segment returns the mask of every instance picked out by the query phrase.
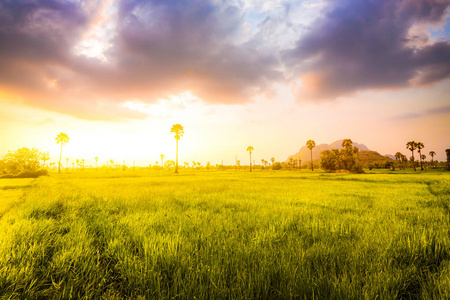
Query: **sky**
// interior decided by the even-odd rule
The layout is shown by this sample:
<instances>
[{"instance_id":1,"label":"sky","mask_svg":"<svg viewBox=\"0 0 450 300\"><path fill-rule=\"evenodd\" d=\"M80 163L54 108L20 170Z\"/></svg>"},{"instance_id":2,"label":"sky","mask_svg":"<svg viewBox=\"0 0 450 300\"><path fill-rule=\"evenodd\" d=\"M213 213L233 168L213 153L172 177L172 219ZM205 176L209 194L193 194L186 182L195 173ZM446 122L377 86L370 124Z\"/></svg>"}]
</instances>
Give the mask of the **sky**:
<instances>
[{"instance_id":1,"label":"sky","mask_svg":"<svg viewBox=\"0 0 450 300\"><path fill-rule=\"evenodd\" d=\"M63 148L63 158L86 160L87 164L95 165L94 156L103 164L110 159L128 164L154 165L162 154L175 161L175 139L169 128L180 123L186 132L179 142L179 161L218 164L234 164L236 156L244 164L248 164L247 146L254 146L253 159L258 162L272 158L282 162L312 139L320 144L348 138L384 155L400 152L409 156L406 143L412 140L424 142L424 152L435 151L437 160L445 160L445 149L450 148L450 1L441 0L173 0L0 0L0 156L22 147L33 147L50 153L51 161L58 161L60 148L54 139L62 131L71 139Z\"/></svg>"}]
</instances>

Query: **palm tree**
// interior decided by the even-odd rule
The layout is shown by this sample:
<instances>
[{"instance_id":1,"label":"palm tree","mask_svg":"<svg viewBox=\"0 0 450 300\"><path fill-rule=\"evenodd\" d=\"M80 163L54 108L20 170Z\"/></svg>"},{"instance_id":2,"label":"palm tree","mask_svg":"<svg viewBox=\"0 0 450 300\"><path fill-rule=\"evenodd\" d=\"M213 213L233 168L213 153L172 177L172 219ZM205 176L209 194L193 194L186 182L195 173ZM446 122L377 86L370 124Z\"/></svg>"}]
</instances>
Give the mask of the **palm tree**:
<instances>
[{"instance_id":1,"label":"palm tree","mask_svg":"<svg viewBox=\"0 0 450 300\"><path fill-rule=\"evenodd\" d=\"M407 141L406 148L412 152L412 161L411 159L413 166L415 172L416 170L414 162L414 150L418 149L417 148L417 143L414 141L409 141L408 143Z\"/></svg>"},{"instance_id":2,"label":"palm tree","mask_svg":"<svg viewBox=\"0 0 450 300\"><path fill-rule=\"evenodd\" d=\"M431 162L433 168L433 159L436 154L434 151L430 151L429 154L431 157L432 159Z\"/></svg>"},{"instance_id":3,"label":"palm tree","mask_svg":"<svg viewBox=\"0 0 450 300\"><path fill-rule=\"evenodd\" d=\"M311 169L313 172L313 164L312 151L313 149L316 145L314 141L312 140L308 140L306 144L308 149L310 149L311 153Z\"/></svg>"},{"instance_id":4,"label":"palm tree","mask_svg":"<svg viewBox=\"0 0 450 300\"><path fill-rule=\"evenodd\" d=\"M178 143L179 139L183 136L184 132L184 130L183 126L179 124L174 124L176 125L173 125L170 131L171 133L175 133L176 145L176 160L175 169L175 173L178 173Z\"/></svg>"},{"instance_id":5,"label":"palm tree","mask_svg":"<svg viewBox=\"0 0 450 300\"><path fill-rule=\"evenodd\" d=\"M47 152L42 152L41 155L41 159L43 162L43 166L45 166L45 162L49 160L50 158L48 150Z\"/></svg>"},{"instance_id":6,"label":"palm tree","mask_svg":"<svg viewBox=\"0 0 450 300\"><path fill-rule=\"evenodd\" d=\"M272 168L275 161L275 158L273 157L271 158L272 166Z\"/></svg>"},{"instance_id":7,"label":"palm tree","mask_svg":"<svg viewBox=\"0 0 450 300\"><path fill-rule=\"evenodd\" d=\"M164 163L163 162L165 157L164 154L162 154L160 155L161 161L162 170L164 167Z\"/></svg>"},{"instance_id":8,"label":"palm tree","mask_svg":"<svg viewBox=\"0 0 450 300\"><path fill-rule=\"evenodd\" d=\"M402 154L403 153L397 152L396 152L394 156L395 156L396 161L400 161L399 162L400 165ZM399 167L400 169L400 166Z\"/></svg>"},{"instance_id":9,"label":"palm tree","mask_svg":"<svg viewBox=\"0 0 450 300\"><path fill-rule=\"evenodd\" d=\"M61 173L60 166L61 168L61 163L62 149L63 145L69 142L69 136L68 138L67 134L61 132L55 139L59 145L59 143L61 144L60 157L58 167L58 173Z\"/></svg>"},{"instance_id":10,"label":"palm tree","mask_svg":"<svg viewBox=\"0 0 450 300\"><path fill-rule=\"evenodd\" d=\"M76 159L77 168L77 172L78 170L80 160L78 159Z\"/></svg>"},{"instance_id":11,"label":"palm tree","mask_svg":"<svg viewBox=\"0 0 450 300\"><path fill-rule=\"evenodd\" d=\"M74 172L74 167L75 163L73 161L72 164L72 168Z\"/></svg>"},{"instance_id":12,"label":"palm tree","mask_svg":"<svg viewBox=\"0 0 450 300\"><path fill-rule=\"evenodd\" d=\"M96 172L97 170L97 163L99 158L97 157L95 157L96 165Z\"/></svg>"},{"instance_id":13,"label":"palm tree","mask_svg":"<svg viewBox=\"0 0 450 300\"><path fill-rule=\"evenodd\" d=\"M252 170L252 161L251 157L252 151L255 149L251 146L248 146L247 149L248 152L249 150L250 160L250 173Z\"/></svg>"},{"instance_id":14,"label":"palm tree","mask_svg":"<svg viewBox=\"0 0 450 300\"><path fill-rule=\"evenodd\" d=\"M426 155L425 154L421 154L421 165L423 161L424 162L426 158ZM422 169L423 171L423 168Z\"/></svg>"},{"instance_id":15,"label":"palm tree","mask_svg":"<svg viewBox=\"0 0 450 300\"><path fill-rule=\"evenodd\" d=\"M416 143L416 145L418 150L420 163L421 171L425 170L423 168L422 160L423 161L422 157L421 150L422 149L424 148L424 144L421 142L420 142Z\"/></svg>"},{"instance_id":16,"label":"palm tree","mask_svg":"<svg viewBox=\"0 0 450 300\"><path fill-rule=\"evenodd\" d=\"M293 167L294 163L294 159L292 158L293 157L289 158L289 168Z\"/></svg>"}]
</instances>

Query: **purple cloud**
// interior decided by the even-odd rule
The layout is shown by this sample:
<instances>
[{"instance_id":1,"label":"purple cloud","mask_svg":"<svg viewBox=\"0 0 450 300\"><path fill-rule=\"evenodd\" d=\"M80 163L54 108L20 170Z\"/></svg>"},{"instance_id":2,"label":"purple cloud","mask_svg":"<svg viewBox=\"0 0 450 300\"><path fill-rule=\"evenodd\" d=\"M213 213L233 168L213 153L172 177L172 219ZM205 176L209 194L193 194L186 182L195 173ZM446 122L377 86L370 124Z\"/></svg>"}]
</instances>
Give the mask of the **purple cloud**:
<instances>
[{"instance_id":1,"label":"purple cloud","mask_svg":"<svg viewBox=\"0 0 450 300\"><path fill-rule=\"evenodd\" d=\"M450 44L446 42L437 42L419 46L413 46L413 42L420 37L410 35L410 31L413 27L441 22L446 16L450 2L434 0L385 0L381 1L339 0L329 3L328 9L324 16L315 23L309 33L298 40L295 48L283 52L284 63L291 68L291 76L300 76L303 80L303 88L297 89L298 97L329 100L342 95L347 95L359 90L409 86L412 83L421 85L437 82L450 76Z\"/></svg>"},{"instance_id":2,"label":"purple cloud","mask_svg":"<svg viewBox=\"0 0 450 300\"><path fill-rule=\"evenodd\" d=\"M118 116L118 106L126 100L137 99L148 102L189 90L206 101L225 103L237 103L246 101L257 92L264 91L272 82L282 77L276 69L280 64L274 54L260 49L258 42L253 39L245 43L236 41L244 26L244 15L240 8L226 1L156 1L117 1L118 12L113 21L115 29L111 41L111 47L104 53L107 59L106 63L98 59L74 54L74 48L99 17L102 2L82 1L78 2L51 0L23 1L0 1L0 88L24 96L25 101L37 106L70 113L87 118L105 118ZM140 117L131 111L125 113L127 117Z\"/></svg>"}]
</instances>

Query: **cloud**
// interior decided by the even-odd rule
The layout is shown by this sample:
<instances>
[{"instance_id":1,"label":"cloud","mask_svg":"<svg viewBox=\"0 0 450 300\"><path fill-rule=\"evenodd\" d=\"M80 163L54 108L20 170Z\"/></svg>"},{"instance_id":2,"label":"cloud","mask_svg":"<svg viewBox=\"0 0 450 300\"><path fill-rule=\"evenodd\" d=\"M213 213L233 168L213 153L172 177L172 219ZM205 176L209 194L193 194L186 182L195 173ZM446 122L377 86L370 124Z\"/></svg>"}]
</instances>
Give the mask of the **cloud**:
<instances>
[{"instance_id":1,"label":"cloud","mask_svg":"<svg viewBox=\"0 0 450 300\"><path fill-rule=\"evenodd\" d=\"M419 85L431 84L450 77L450 42L434 42L426 36L411 35L412 29L423 28L432 24L441 24L446 16L450 2L435 0L385 0L381 1L337 0L330 3L323 17L313 24L310 32L298 39L295 47L283 52L283 60L286 65L291 67L290 74L292 78L300 78L301 83L292 87L299 99L314 99L329 100L361 90L372 89L406 87L414 84Z\"/></svg>"},{"instance_id":2,"label":"cloud","mask_svg":"<svg viewBox=\"0 0 450 300\"><path fill-rule=\"evenodd\" d=\"M446 105L448 106L444 106L428 109L421 112L415 112L396 116L392 119L413 119L425 117L429 116L442 115L450 114L450 105Z\"/></svg>"},{"instance_id":3,"label":"cloud","mask_svg":"<svg viewBox=\"0 0 450 300\"><path fill-rule=\"evenodd\" d=\"M269 89L272 82L280 79L279 63L274 54L266 49L255 39L242 40L240 36L245 22L243 13L239 6L229 1L193 1L181 0L169 1L151 0L117 1L108 13L113 16L108 24L110 34L104 37L110 45L105 48L101 58L86 55L86 44L81 55L75 51L86 34L92 31L92 26L98 26L100 15L106 13L101 1L71 1L45 0L31 1L0 1L0 89L23 96L24 100L36 106L68 113L85 118L143 117L121 106L122 110L116 108L126 101L134 98L144 102L154 102L159 98L189 90L207 102L228 103L241 103L249 100L251 96Z\"/></svg>"}]
</instances>

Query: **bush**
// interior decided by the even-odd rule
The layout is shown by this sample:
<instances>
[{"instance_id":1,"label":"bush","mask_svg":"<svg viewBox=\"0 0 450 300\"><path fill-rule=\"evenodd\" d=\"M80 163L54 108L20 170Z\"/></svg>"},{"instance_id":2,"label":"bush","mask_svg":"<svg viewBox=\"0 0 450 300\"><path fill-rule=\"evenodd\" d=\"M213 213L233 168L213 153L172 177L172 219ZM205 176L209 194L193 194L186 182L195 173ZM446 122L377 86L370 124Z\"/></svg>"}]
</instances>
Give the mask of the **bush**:
<instances>
[{"instance_id":1,"label":"bush","mask_svg":"<svg viewBox=\"0 0 450 300\"><path fill-rule=\"evenodd\" d=\"M48 170L44 169L38 169L40 170L32 171L23 171L17 174L7 174L0 176L0 178L36 178L40 176L44 176L48 175Z\"/></svg>"},{"instance_id":2,"label":"bush","mask_svg":"<svg viewBox=\"0 0 450 300\"><path fill-rule=\"evenodd\" d=\"M272 169L274 170L278 170L282 169L282 166L280 162L276 162L272 165Z\"/></svg>"}]
</instances>

